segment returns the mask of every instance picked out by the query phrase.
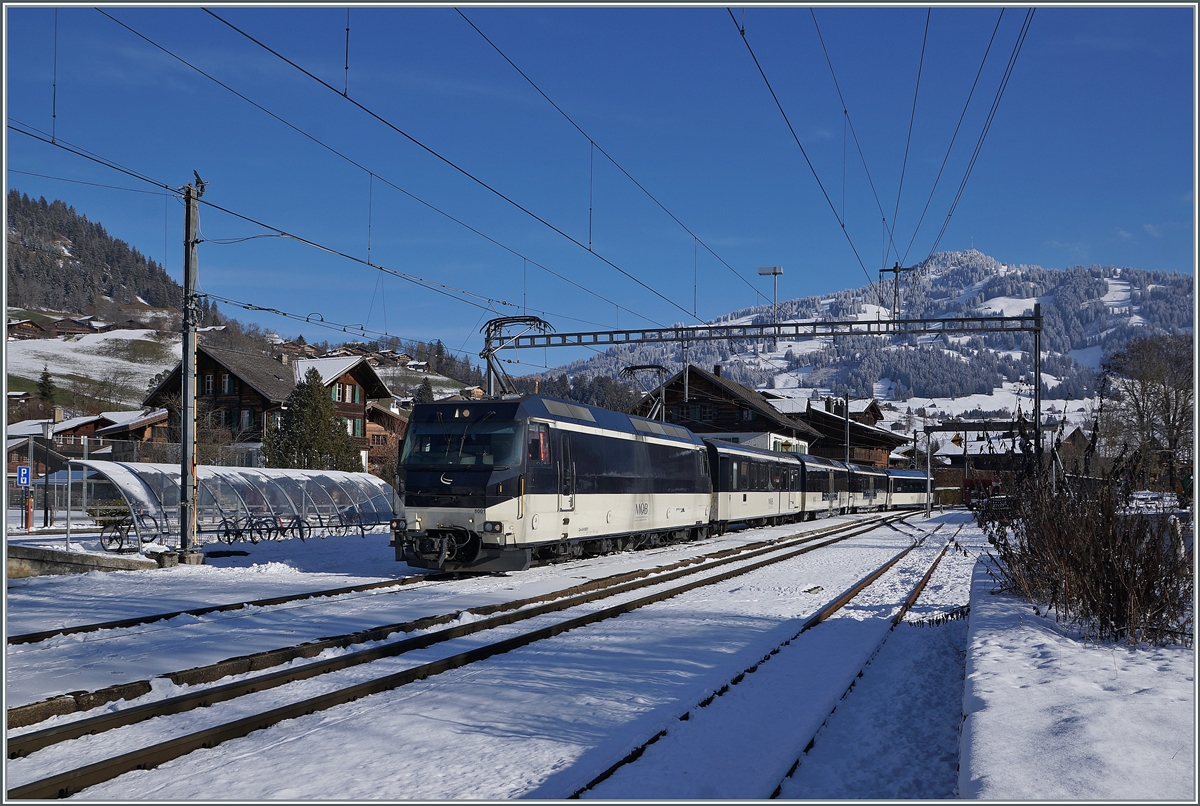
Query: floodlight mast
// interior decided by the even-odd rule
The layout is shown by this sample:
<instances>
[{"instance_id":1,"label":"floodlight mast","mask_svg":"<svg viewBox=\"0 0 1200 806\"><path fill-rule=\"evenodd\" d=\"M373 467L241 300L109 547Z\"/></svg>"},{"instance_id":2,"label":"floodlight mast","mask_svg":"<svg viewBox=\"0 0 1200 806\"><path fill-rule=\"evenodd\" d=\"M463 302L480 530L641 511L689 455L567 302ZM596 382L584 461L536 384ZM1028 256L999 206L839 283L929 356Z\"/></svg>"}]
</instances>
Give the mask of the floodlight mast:
<instances>
[{"instance_id":1,"label":"floodlight mast","mask_svg":"<svg viewBox=\"0 0 1200 806\"><path fill-rule=\"evenodd\" d=\"M772 326L777 325L777 284L778 278L783 272L783 266L769 266L767 267L760 267L758 270L759 275L773 277L773 297L772 320ZM775 346L775 342L773 341L772 350Z\"/></svg>"}]
</instances>

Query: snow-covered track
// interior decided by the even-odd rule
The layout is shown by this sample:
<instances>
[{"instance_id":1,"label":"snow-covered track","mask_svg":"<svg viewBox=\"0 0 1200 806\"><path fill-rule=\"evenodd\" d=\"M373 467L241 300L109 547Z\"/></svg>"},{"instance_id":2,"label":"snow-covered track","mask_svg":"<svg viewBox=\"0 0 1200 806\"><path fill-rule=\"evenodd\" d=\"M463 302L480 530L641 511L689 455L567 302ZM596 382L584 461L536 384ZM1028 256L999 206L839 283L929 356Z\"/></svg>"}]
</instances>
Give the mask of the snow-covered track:
<instances>
[{"instance_id":1,"label":"snow-covered track","mask_svg":"<svg viewBox=\"0 0 1200 806\"><path fill-rule=\"evenodd\" d=\"M769 548L791 541L807 542L846 527L841 523L800 534L787 535L716 551L659 566L613 575L533 597L473 607L359 629L353 632L311 639L303 642L215 660L202 665L182 670L162 671L148 677L109 685L100 689L76 691L9 708L6 714L8 730L25 728L54 717L75 719L76 715L116 702L134 700L151 693L156 680L165 680L177 686L201 686L232 676L252 674L315 657L330 650L342 650L357 644L385 641L395 634L429 629L470 616L480 617L603 590L656 574L663 574L709 562L748 556L748 552ZM272 687L339 668L334 663L278 675L266 675L254 678L257 688ZM334 596L341 592L348 596L362 586L367 592L393 586L392 581L299 595L299 599L318 597L323 593ZM211 702L213 697L228 699L245 692L232 685L228 694L214 694L212 689L191 695L191 700ZM37 748L22 737L15 752L10 746L9 758L18 757ZM282 607L291 597L279 597L274 600L257 600ZM457 575L436 575L439 582L454 581ZM377 659L366 653L360 653L362 662ZM409 578L414 581L432 579L426 576ZM444 632L445 641L457 636Z\"/></svg>"},{"instance_id":2,"label":"snow-covered track","mask_svg":"<svg viewBox=\"0 0 1200 806\"><path fill-rule=\"evenodd\" d=\"M839 701L844 699L853 691L855 686L890 635L892 630L903 621L904 617L918 600L941 561L951 546L955 544L955 539L962 528L961 526L945 543L918 583L892 618L889 630L879 642L866 662L850 682ZM818 730L810 739L787 773L773 791L770 797L774 799L779 797L787 779L792 777L802 762L804 758L815 745L817 736L825 726L836 710L836 704Z\"/></svg>"},{"instance_id":3,"label":"snow-covered track","mask_svg":"<svg viewBox=\"0 0 1200 806\"><path fill-rule=\"evenodd\" d=\"M769 651L753 664L744 669L676 719L679 723L694 723L694 718L733 689L746 681L766 663L810 630L827 620L866 590L939 529L928 532L918 529L919 535L913 538L913 543L870 572L808 618L792 636ZM642 759L650 748L671 733L694 729L701 733L708 729L723 730L718 725L707 728L665 727L633 748L628 754L571 794L572 799L591 797L605 798L613 795L603 789L593 792L616 774L629 780L639 779L637 762ZM926 569L922 577L911 589L892 617L889 629L871 650L862 668L877 654L891 629L902 620L905 614L918 599L947 550L955 541L951 535ZM856 674L850 672L846 692L853 688L853 684L862 674L861 667ZM791 765L784 777L790 776L800 764L798 760ZM672 752L679 753L679 747L691 746L685 738ZM771 785L769 779L762 784L764 795ZM811 737L800 757L814 745ZM782 786L781 782L770 796L777 797ZM671 763L660 758L655 760L655 764ZM628 797L623 793L614 797ZM649 797L662 797L656 793ZM705 742L696 742L697 747Z\"/></svg>"},{"instance_id":4,"label":"snow-covered track","mask_svg":"<svg viewBox=\"0 0 1200 806\"><path fill-rule=\"evenodd\" d=\"M323 710L476 662L679 595L702 586L714 584L864 534L885 523L912 515L906 513L872 517L820 530L819 534L808 533L756 543L753 550L728 550L678 563L681 567L663 574L659 568L636 574L644 578L603 587L569 598L555 593L556 600L328 660L329 667L317 671L326 661L278 672L168 700L125 709L112 715L80 720L58 727L9 739L9 757L73 738L138 722L156 715L177 713L288 682L388 656L559 611L569 610L602 598L633 592L648 586L662 586L662 590L564 620L393 673L145 747L9 789L9 798L60 798L133 770L150 768L203 747L210 747L290 719ZM730 570L718 570L726 565L736 565Z\"/></svg>"},{"instance_id":5,"label":"snow-covered track","mask_svg":"<svg viewBox=\"0 0 1200 806\"><path fill-rule=\"evenodd\" d=\"M254 600L213 605L190 609L138 616L125 619L55 628L48 630L9 636L6 643L13 645L41 642L53 637L115 629L122 629L146 625L183 616L202 616L214 613L233 611L254 607L270 607L312 599L332 597L402 586L434 580L443 580L447 575L417 575L397 580L390 580Z\"/></svg>"}]
</instances>

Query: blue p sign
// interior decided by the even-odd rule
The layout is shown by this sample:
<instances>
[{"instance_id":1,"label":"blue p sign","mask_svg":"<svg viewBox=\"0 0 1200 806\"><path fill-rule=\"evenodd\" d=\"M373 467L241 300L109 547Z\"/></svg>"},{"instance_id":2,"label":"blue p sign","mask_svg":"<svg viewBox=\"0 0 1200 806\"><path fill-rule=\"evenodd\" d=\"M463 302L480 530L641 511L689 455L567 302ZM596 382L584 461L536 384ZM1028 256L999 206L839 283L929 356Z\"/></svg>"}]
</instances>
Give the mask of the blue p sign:
<instances>
[{"instance_id":1,"label":"blue p sign","mask_svg":"<svg viewBox=\"0 0 1200 806\"><path fill-rule=\"evenodd\" d=\"M18 486L23 486L25 487L30 486L30 466L18 466L17 471L17 482Z\"/></svg>"}]
</instances>

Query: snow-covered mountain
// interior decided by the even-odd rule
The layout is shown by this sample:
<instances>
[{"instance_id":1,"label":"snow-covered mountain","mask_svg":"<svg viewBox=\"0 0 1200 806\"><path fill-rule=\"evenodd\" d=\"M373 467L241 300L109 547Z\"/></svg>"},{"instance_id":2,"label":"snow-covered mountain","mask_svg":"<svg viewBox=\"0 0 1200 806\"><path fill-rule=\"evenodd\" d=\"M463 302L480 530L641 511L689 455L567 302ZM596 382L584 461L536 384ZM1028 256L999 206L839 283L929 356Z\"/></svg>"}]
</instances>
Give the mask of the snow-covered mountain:
<instances>
[{"instance_id":1,"label":"snow-covered mountain","mask_svg":"<svg viewBox=\"0 0 1200 806\"><path fill-rule=\"evenodd\" d=\"M1115 267L1077 266L1064 270L1005 264L975 250L937 253L916 272L902 275L899 318L931 318L1032 313L1035 302L1043 305L1042 390L1047 413L1068 413L1076 420L1086 409L1085 400L1094 395L1098 371L1108 358L1138 335L1188 333L1193 329L1193 276ZM933 416L964 414L985 417L1011 417L1019 404L1027 412L1032 398L1032 333L943 338L844 337L734 343L710 342L690 345L686 362L707 368L721 363L725 377L790 398L849 394L853 398L875 398L887 403L896 418L921 410ZM777 315L779 322L890 319L894 291L890 281L827 295L779 301ZM679 345L630 345L550 371L545 375L617 375L623 367L636 364L662 364L672 373L682 367L684 356ZM771 323L771 304L731 312L711 323Z\"/></svg>"}]
</instances>

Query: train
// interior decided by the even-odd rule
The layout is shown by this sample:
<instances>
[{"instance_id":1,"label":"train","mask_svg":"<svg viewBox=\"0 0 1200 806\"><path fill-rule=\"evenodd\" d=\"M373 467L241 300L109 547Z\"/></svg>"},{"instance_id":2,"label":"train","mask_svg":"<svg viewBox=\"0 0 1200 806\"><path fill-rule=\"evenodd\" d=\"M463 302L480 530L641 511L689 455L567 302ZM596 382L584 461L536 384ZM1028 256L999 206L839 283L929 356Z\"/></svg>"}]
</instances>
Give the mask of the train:
<instances>
[{"instance_id":1,"label":"train","mask_svg":"<svg viewBox=\"0 0 1200 806\"><path fill-rule=\"evenodd\" d=\"M803 454L775 452L701 436L682 426L537 394L468 401L446 401L414 405L397 470L397 489L404 501L404 514L391 522L395 558L414 567L449 572L498 572L526 570L531 564L561 561L723 534L731 524L772 525L853 512L924 507L930 493L927 475L917 471L871 468Z\"/></svg>"}]
</instances>

